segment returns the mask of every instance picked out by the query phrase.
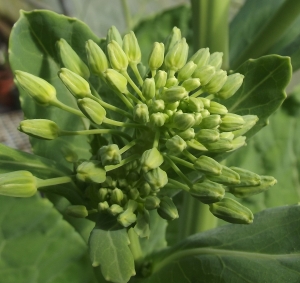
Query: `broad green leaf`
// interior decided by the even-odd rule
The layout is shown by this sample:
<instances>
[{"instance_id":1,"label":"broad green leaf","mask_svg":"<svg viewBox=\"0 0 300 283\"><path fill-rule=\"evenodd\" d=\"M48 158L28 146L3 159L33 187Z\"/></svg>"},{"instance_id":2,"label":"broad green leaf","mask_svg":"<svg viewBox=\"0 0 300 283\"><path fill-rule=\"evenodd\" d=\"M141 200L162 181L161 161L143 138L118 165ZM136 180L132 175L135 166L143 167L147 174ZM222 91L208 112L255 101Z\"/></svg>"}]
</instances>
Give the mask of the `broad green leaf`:
<instances>
[{"instance_id":1,"label":"broad green leaf","mask_svg":"<svg viewBox=\"0 0 300 283\"><path fill-rule=\"evenodd\" d=\"M91 264L87 256L87 247L85 243L69 224L63 220L61 216L53 207L49 201L38 196L24 199L5 197L0 197L0 204L1 208L0 213L1 230L0 237L1 248L0 253L0 278L5 278L5 282L13 283L17 282L44 283L65 283L69 282L80 283L94 283L95 281Z\"/></svg>"},{"instance_id":2,"label":"broad green leaf","mask_svg":"<svg viewBox=\"0 0 300 283\"><path fill-rule=\"evenodd\" d=\"M90 258L94 267L100 266L103 276L105 280L120 283L125 283L129 281L130 277L135 275L134 259L129 246L130 242L127 234L127 230L116 222L115 218L108 215L100 217L90 235L89 242Z\"/></svg>"},{"instance_id":3,"label":"broad green leaf","mask_svg":"<svg viewBox=\"0 0 300 283\"><path fill-rule=\"evenodd\" d=\"M199 234L190 237L175 246L153 258L153 274L149 277L139 281L145 283L159 282L178 283L192 282L203 283L227 282L236 283L246 283L268 282L277 283L286 282L295 283L299 282L300 274L300 244L299 240L300 226L300 205L287 206L266 210L256 215L254 223L250 225L238 225L230 224Z\"/></svg>"},{"instance_id":4,"label":"broad green leaf","mask_svg":"<svg viewBox=\"0 0 300 283\"><path fill-rule=\"evenodd\" d=\"M60 38L64 38L73 48L84 61L86 61L85 48L85 43L89 38L99 43L99 40L90 30L85 24L78 20L53 13L49 11L42 11L36 10L31 12L21 12L21 17L14 27L11 34L9 47L10 57L10 63L13 70L22 70L38 76L46 80L56 88L58 99L64 103L72 107L77 108L75 100L59 79L57 75L60 65L56 53L55 44ZM67 162L65 158L71 158L73 154L80 158L89 158L90 154L87 136L74 136L72 137L61 137L52 141L46 141L32 138L31 142L33 146L34 153L54 160L68 167L73 165ZM31 100L27 94L20 90L21 94L21 104L26 118L41 118L50 119L56 122L61 129L70 130L78 130L87 128L86 122L81 118L54 107L41 107Z\"/></svg>"}]
</instances>

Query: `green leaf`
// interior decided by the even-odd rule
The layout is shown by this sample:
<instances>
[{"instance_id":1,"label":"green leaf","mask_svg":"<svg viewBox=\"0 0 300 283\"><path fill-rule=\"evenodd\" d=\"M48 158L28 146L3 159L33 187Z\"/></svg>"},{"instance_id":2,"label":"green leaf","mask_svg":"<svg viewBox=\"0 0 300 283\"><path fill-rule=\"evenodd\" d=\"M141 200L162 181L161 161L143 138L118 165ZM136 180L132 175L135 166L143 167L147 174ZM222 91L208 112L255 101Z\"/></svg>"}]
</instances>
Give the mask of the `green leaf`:
<instances>
[{"instance_id":1,"label":"green leaf","mask_svg":"<svg viewBox=\"0 0 300 283\"><path fill-rule=\"evenodd\" d=\"M97 222L95 227L91 233L89 240L89 244L90 256L93 266L96 267L100 265L103 276L105 280L120 283L125 283L129 281L130 277L135 275L134 259L129 246L129 240L126 229L118 224L113 216L106 215L102 215Z\"/></svg>"},{"instance_id":2,"label":"green leaf","mask_svg":"<svg viewBox=\"0 0 300 283\"><path fill-rule=\"evenodd\" d=\"M0 256L0 278L5 278L5 282L10 283L20 282L41 283L65 283L69 282L80 283L95 283L92 267L87 257L87 247L85 243L69 224L63 220L60 214L56 211L48 200L35 196L35 197L23 199L6 197L0 197L0 216L1 226L0 241L1 245Z\"/></svg>"},{"instance_id":3,"label":"green leaf","mask_svg":"<svg viewBox=\"0 0 300 283\"><path fill-rule=\"evenodd\" d=\"M242 283L271 282L277 283L286 282L295 283L299 282L300 270L300 244L299 240L300 226L300 205L282 207L266 210L256 215L254 223L250 225L236 225L232 224L223 226L203 233L192 236L154 258L153 267L153 274L149 277L139 282L145 283L159 282L180 283L188 282L207 283L221 282Z\"/></svg>"},{"instance_id":4,"label":"green leaf","mask_svg":"<svg viewBox=\"0 0 300 283\"><path fill-rule=\"evenodd\" d=\"M57 75L60 65L56 54L55 45L56 41L63 37L67 41L84 61L86 61L85 48L85 43L89 38L99 43L99 40L90 30L85 24L78 20L53 13L49 11L40 11L36 10L31 12L26 12L22 11L19 21L15 24L10 37L10 63L13 70L20 70L28 72L44 79L50 83L56 88L58 99L69 106L77 108L76 101L59 79ZM89 158L90 154L87 136L76 136L72 137L61 137L52 141L46 141L32 138L31 141L35 154L40 155L55 160L59 163L71 168L72 164L67 162L65 158L71 158L73 154L80 158ZM20 90L21 96L21 104L26 118L32 119L37 118L49 119L55 121L61 129L68 130L77 130L88 128L83 119L56 108L52 107L45 108L35 104L23 90Z\"/></svg>"}]
</instances>

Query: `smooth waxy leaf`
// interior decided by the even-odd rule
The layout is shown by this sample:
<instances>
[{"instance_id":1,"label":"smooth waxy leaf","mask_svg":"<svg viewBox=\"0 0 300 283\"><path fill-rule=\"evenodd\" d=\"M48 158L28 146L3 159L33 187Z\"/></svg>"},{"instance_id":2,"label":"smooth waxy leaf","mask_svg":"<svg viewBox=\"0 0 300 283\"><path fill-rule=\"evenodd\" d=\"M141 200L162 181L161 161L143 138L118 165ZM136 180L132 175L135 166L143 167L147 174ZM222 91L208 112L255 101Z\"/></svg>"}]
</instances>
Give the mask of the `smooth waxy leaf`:
<instances>
[{"instance_id":1,"label":"smooth waxy leaf","mask_svg":"<svg viewBox=\"0 0 300 283\"><path fill-rule=\"evenodd\" d=\"M87 246L83 240L66 221L62 220L61 215L56 211L48 200L38 196L24 199L5 197L0 197L0 204L1 208L0 213L1 230L0 237L1 248L0 255L0 277L9 283L21 282L40 283L64 283L68 282L85 283L92 283L96 282L94 278L93 271L87 255Z\"/></svg>"},{"instance_id":2,"label":"smooth waxy leaf","mask_svg":"<svg viewBox=\"0 0 300 283\"><path fill-rule=\"evenodd\" d=\"M300 271L300 244L299 240L300 226L300 205L282 207L266 210L256 215L254 223L250 225L234 225L232 224L220 227L216 229L192 236L154 258L153 269L153 274L149 277L140 281L144 283L161 282L177 283L192 282L202 283L213 282L251 283L262 282L272 282L276 283L287 282L295 283L299 281Z\"/></svg>"},{"instance_id":3,"label":"smooth waxy leaf","mask_svg":"<svg viewBox=\"0 0 300 283\"><path fill-rule=\"evenodd\" d=\"M95 227L91 233L89 241L90 258L94 267L100 266L103 275L105 280L120 283L125 283L129 281L130 277L135 275L134 261L133 256L129 247L130 242L127 234L127 230L116 222L115 218L108 215L102 215L97 222Z\"/></svg>"}]
</instances>

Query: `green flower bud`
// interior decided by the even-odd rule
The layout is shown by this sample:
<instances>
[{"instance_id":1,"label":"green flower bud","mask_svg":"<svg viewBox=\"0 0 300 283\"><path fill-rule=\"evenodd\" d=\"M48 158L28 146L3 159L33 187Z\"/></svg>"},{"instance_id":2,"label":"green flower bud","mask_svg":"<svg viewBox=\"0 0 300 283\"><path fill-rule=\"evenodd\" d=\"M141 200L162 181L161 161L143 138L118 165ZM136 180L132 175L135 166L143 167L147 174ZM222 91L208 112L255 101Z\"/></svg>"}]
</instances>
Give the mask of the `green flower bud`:
<instances>
[{"instance_id":1,"label":"green flower bud","mask_svg":"<svg viewBox=\"0 0 300 283\"><path fill-rule=\"evenodd\" d=\"M147 237L147 239L150 235L150 215L148 211L144 209L143 211L139 211L138 214L137 219L137 223L134 228L135 233L140 237L142 238Z\"/></svg>"},{"instance_id":2,"label":"green flower bud","mask_svg":"<svg viewBox=\"0 0 300 283\"><path fill-rule=\"evenodd\" d=\"M113 204L109 207L108 211L111 215L115 216L123 212L124 210L120 205L116 204Z\"/></svg>"},{"instance_id":3,"label":"green flower bud","mask_svg":"<svg viewBox=\"0 0 300 283\"><path fill-rule=\"evenodd\" d=\"M240 178L240 182L237 186L241 187L248 186L256 186L260 185L261 181L261 179L259 175L255 173L248 170L237 167L231 167L229 168L239 174ZM275 180L273 177L272 178Z\"/></svg>"},{"instance_id":4,"label":"green flower bud","mask_svg":"<svg viewBox=\"0 0 300 283\"><path fill-rule=\"evenodd\" d=\"M211 93L213 94L218 92L222 87L225 83L227 79L227 72L222 70L217 70L214 75L209 82L205 85L204 90L209 93Z\"/></svg>"},{"instance_id":5,"label":"green flower bud","mask_svg":"<svg viewBox=\"0 0 300 283\"><path fill-rule=\"evenodd\" d=\"M77 174L76 173L76 178L81 181L91 183L102 183L105 181L106 177L106 171L101 167L101 163L99 161L93 160L89 160L91 161L86 161L82 163L78 166L76 170Z\"/></svg>"},{"instance_id":6,"label":"green flower bud","mask_svg":"<svg viewBox=\"0 0 300 283\"><path fill-rule=\"evenodd\" d=\"M109 195L108 194L108 189L106 188L100 188L98 191L99 200L102 202L107 200Z\"/></svg>"},{"instance_id":7,"label":"green flower bud","mask_svg":"<svg viewBox=\"0 0 300 283\"><path fill-rule=\"evenodd\" d=\"M207 175L207 179L208 178L212 181L220 183L226 185L238 185L240 182L240 177L238 173L229 168L225 166L222 166L222 170L221 174L217 175Z\"/></svg>"},{"instance_id":8,"label":"green flower bud","mask_svg":"<svg viewBox=\"0 0 300 283\"><path fill-rule=\"evenodd\" d=\"M102 76L105 71L107 70L109 65L108 60L105 54L101 48L94 41L90 39L86 43L85 47L87 55L87 59L89 67L89 68L93 74L100 76Z\"/></svg>"},{"instance_id":9,"label":"green flower bud","mask_svg":"<svg viewBox=\"0 0 300 283\"><path fill-rule=\"evenodd\" d=\"M206 118L206 117L210 116L210 114L208 110L206 109L205 109L201 111L200 112L202 116L202 118Z\"/></svg>"},{"instance_id":10,"label":"green flower bud","mask_svg":"<svg viewBox=\"0 0 300 283\"><path fill-rule=\"evenodd\" d=\"M233 132L233 133L236 138L243 135L249 131L257 122L259 120L257 116L255 115L244 115L246 116L242 116L245 123L241 129L234 131Z\"/></svg>"},{"instance_id":11,"label":"green flower bud","mask_svg":"<svg viewBox=\"0 0 300 283\"><path fill-rule=\"evenodd\" d=\"M249 224L253 222L254 217L251 211L246 207L242 205L238 202L232 199L228 198L224 198L220 201L209 205L211 213L215 216L228 222L238 224Z\"/></svg>"},{"instance_id":12,"label":"green flower bud","mask_svg":"<svg viewBox=\"0 0 300 283\"><path fill-rule=\"evenodd\" d=\"M19 85L39 104L43 106L47 106L52 103L51 102L56 100L56 91L54 87L46 81L40 78L29 73L17 70L15 73L18 84Z\"/></svg>"},{"instance_id":13,"label":"green flower bud","mask_svg":"<svg viewBox=\"0 0 300 283\"><path fill-rule=\"evenodd\" d=\"M84 98L82 99L78 99L77 103L79 108L85 116L93 122L99 125L101 125L103 121L106 117L106 111L99 103L92 99L88 98Z\"/></svg>"},{"instance_id":14,"label":"green flower bud","mask_svg":"<svg viewBox=\"0 0 300 283\"><path fill-rule=\"evenodd\" d=\"M207 156L203 155L202 155L195 161L194 166L195 170L198 170L203 172L206 173L214 175L220 175L222 171L222 165L213 159Z\"/></svg>"},{"instance_id":15,"label":"green flower bud","mask_svg":"<svg viewBox=\"0 0 300 283\"><path fill-rule=\"evenodd\" d=\"M209 48L200 48L190 59L190 61L192 61L196 64L198 68L202 68L200 67L207 65L208 62L210 58Z\"/></svg>"},{"instance_id":16,"label":"green flower bud","mask_svg":"<svg viewBox=\"0 0 300 283\"><path fill-rule=\"evenodd\" d=\"M223 105L214 101L211 101L210 104L210 108L209 106L208 110L211 114L215 114L224 115L228 113L228 112L227 108Z\"/></svg>"},{"instance_id":17,"label":"green flower bud","mask_svg":"<svg viewBox=\"0 0 300 283\"><path fill-rule=\"evenodd\" d=\"M142 89L142 93L144 97L148 100L153 99L151 98L155 97L155 93L156 91L154 78L146 78L144 81Z\"/></svg>"},{"instance_id":18,"label":"green flower bud","mask_svg":"<svg viewBox=\"0 0 300 283\"><path fill-rule=\"evenodd\" d=\"M87 66L67 42L67 41L62 38L56 42L56 48L57 48L61 63L66 68L86 79L88 79L90 75L90 74L89 70Z\"/></svg>"},{"instance_id":19,"label":"green flower bud","mask_svg":"<svg viewBox=\"0 0 300 283\"><path fill-rule=\"evenodd\" d=\"M207 151L207 148L202 144L197 141L198 140L193 139L191 141L190 139L189 146L199 151L205 151L203 152Z\"/></svg>"},{"instance_id":20,"label":"green flower bud","mask_svg":"<svg viewBox=\"0 0 300 283\"><path fill-rule=\"evenodd\" d=\"M186 141L189 140L193 139L195 137L195 133L193 128L190 128L184 131L176 131L176 134L182 138L182 139Z\"/></svg>"},{"instance_id":21,"label":"green flower bud","mask_svg":"<svg viewBox=\"0 0 300 283\"><path fill-rule=\"evenodd\" d=\"M145 104L138 104L134 107L133 112L133 120L139 123L145 124L146 123L149 121L149 115L148 106Z\"/></svg>"},{"instance_id":22,"label":"green flower bud","mask_svg":"<svg viewBox=\"0 0 300 283\"><path fill-rule=\"evenodd\" d=\"M168 180L167 173L158 167L145 173L144 176L145 180L148 182L152 189L156 191L164 187L168 182Z\"/></svg>"},{"instance_id":23,"label":"green flower bud","mask_svg":"<svg viewBox=\"0 0 300 283\"><path fill-rule=\"evenodd\" d=\"M199 112L203 110L204 106L204 105L201 99L200 98L190 97L189 97L187 109L189 110L187 111L194 112Z\"/></svg>"},{"instance_id":24,"label":"green flower bud","mask_svg":"<svg viewBox=\"0 0 300 283\"><path fill-rule=\"evenodd\" d=\"M145 197L149 195L151 191L151 188L149 184L145 182L145 183L142 184L138 189L141 196L141 197Z\"/></svg>"},{"instance_id":25,"label":"green flower bud","mask_svg":"<svg viewBox=\"0 0 300 283\"><path fill-rule=\"evenodd\" d=\"M155 82L155 85L156 89L159 89L165 86L166 85L167 77L167 73L165 71L159 70L156 74L154 78Z\"/></svg>"},{"instance_id":26,"label":"green flower bud","mask_svg":"<svg viewBox=\"0 0 300 283\"><path fill-rule=\"evenodd\" d=\"M166 121L166 115L164 113L158 112L156 113L152 113L150 116L150 124L154 127L159 127L163 126Z\"/></svg>"},{"instance_id":27,"label":"green flower bud","mask_svg":"<svg viewBox=\"0 0 300 283\"><path fill-rule=\"evenodd\" d=\"M58 137L60 132L60 130L55 122L45 119L30 119L22 121L21 120L18 130L30 136L37 138L48 140L52 140Z\"/></svg>"},{"instance_id":28,"label":"green flower bud","mask_svg":"<svg viewBox=\"0 0 300 283\"><path fill-rule=\"evenodd\" d=\"M140 159L140 163L142 171L146 173L147 172L160 166L164 161L163 157L156 147L148 150L145 150Z\"/></svg>"},{"instance_id":29,"label":"green flower bud","mask_svg":"<svg viewBox=\"0 0 300 283\"><path fill-rule=\"evenodd\" d=\"M165 109L173 111L176 111L179 105L180 105L180 101L176 101L176 102L168 104L165 106Z\"/></svg>"},{"instance_id":30,"label":"green flower bud","mask_svg":"<svg viewBox=\"0 0 300 283\"><path fill-rule=\"evenodd\" d=\"M196 69L197 67L197 63L196 65L193 61L189 61L188 63L184 65L184 67L180 69L177 76L179 82L184 81L190 78Z\"/></svg>"},{"instance_id":31,"label":"green flower bud","mask_svg":"<svg viewBox=\"0 0 300 283\"><path fill-rule=\"evenodd\" d=\"M141 59L141 51L136 37L133 31L131 31L123 37L123 49L130 63L131 62L136 64L140 63Z\"/></svg>"},{"instance_id":32,"label":"green flower bud","mask_svg":"<svg viewBox=\"0 0 300 283\"><path fill-rule=\"evenodd\" d=\"M208 65L214 66L216 70L219 70L220 69L222 65L222 61L223 53L221 52L215 52L211 54L208 62Z\"/></svg>"},{"instance_id":33,"label":"green flower bud","mask_svg":"<svg viewBox=\"0 0 300 283\"><path fill-rule=\"evenodd\" d=\"M124 197L123 191L117 188L115 188L112 192L110 197L110 201L112 204L116 204L120 205L121 204Z\"/></svg>"},{"instance_id":34,"label":"green flower bud","mask_svg":"<svg viewBox=\"0 0 300 283\"><path fill-rule=\"evenodd\" d=\"M113 40L117 42L120 47L122 47L123 43L123 42L122 38L118 30L115 26L111 26L108 31L107 36L107 42L108 44L113 41Z\"/></svg>"},{"instance_id":35,"label":"green flower bud","mask_svg":"<svg viewBox=\"0 0 300 283\"><path fill-rule=\"evenodd\" d=\"M174 86L164 91L162 95L162 99L167 103L174 103L181 100L183 98L188 96L188 94L184 87L180 86Z\"/></svg>"},{"instance_id":36,"label":"green flower bud","mask_svg":"<svg viewBox=\"0 0 300 283\"><path fill-rule=\"evenodd\" d=\"M8 196L13 197L30 197L34 195L37 191L37 189L36 178L28 171L13 171L15 172L3 173L5 174L0 174L0 195Z\"/></svg>"},{"instance_id":37,"label":"green flower bud","mask_svg":"<svg viewBox=\"0 0 300 283\"><path fill-rule=\"evenodd\" d=\"M175 86L178 86L179 83L177 79L178 78L172 77L168 79L167 79L165 87L168 88Z\"/></svg>"},{"instance_id":38,"label":"green flower bud","mask_svg":"<svg viewBox=\"0 0 300 283\"><path fill-rule=\"evenodd\" d=\"M158 197L154 196L149 196L147 197L146 198L144 203L144 207L148 210L153 210L158 208L160 203L160 199Z\"/></svg>"},{"instance_id":39,"label":"green flower bud","mask_svg":"<svg viewBox=\"0 0 300 283\"><path fill-rule=\"evenodd\" d=\"M157 210L158 214L164 219L169 220L173 220L179 218L178 210L173 202L169 197L165 196L161 199L161 200L159 208Z\"/></svg>"},{"instance_id":40,"label":"green flower bud","mask_svg":"<svg viewBox=\"0 0 300 283\"><path fill-rule=\"evenodd\" d=\"M136 222L136 214L129 210L126 210L117 217L117 219L118 223L122 225L123 227L127 227Z\"/></svg>"},{"instance_id":41,"label":"green flower bud","mask_svg":"<svg viewBox=\"0 0 300 283\"><path fill-rule=\"evenodd\" d=\"M227 139L223 139L221 138L215 142L211 143L205 143L205 145L210 152L212 152L219 153L228 151L233 149L233 146L231 141Z\"/></svg>"},{"instance_id":42,"label":"green flower bud","mask_svg":"<svg viewBox=\"0 0 300 283\"><path fill-rule=\"evenodd\" d=\"M201 182L194 184L189 192L193 197L206 204L217 202L223 199L223 198L225 194L225 190L223 186L217 183L209 181L207 179L202 182Z\"/></svg>"},{"instance_id":43,"label":"green flower bud","mask_svg":"<svg viewBox=\"0 0 300 283\"><path fill-rule=\"evenodd\" d=\"M212 66L207 65L196 69L193 74L192 77L195 78L199 78L200 80L201 85L204 86L208 84L215 74L216 72L215 68Z\"/></svg>"},{"instance_id":44,"label":"green flower bud","mask_svg":"<svg viewBox=\"0 0 300 283\"><path fill-rule=\"evenodd\" d=\"M208 99L203 97L199 97L198 99L202 101L203 104L205 109L208 109L210 106L211 100Z\"/></svg>"},{"instance_id":45,"label":"green flower bud","mask_svg":"<svg viewBox=\"0 0 300 283\"><path fill-rule=\"evenodd\" d=\"M220 130L223 131L227 132L230 131L234 131L242 128L245 123L245 122L242 116L231 113L229 113L222 117L222 121L220 125Z\"/></svg>"},{"instance_id":46,"label":"green flower bud","mask_svg":"<svg viewBox=\"0 0 300 283\"><path fill-rule=\"evenodd\" d=\"M117 183L115 180L113 180L111 176L107 176L105 180L102 184L102 187L115 188ZM99 160L101 160L101 156L100 156L98 151L98 156L97 156Z\"/></svg>"},{"instance_id":47,"label":"green flower bud","mask_svg":"<svg viewBox=\"0 0 300 283\"><path fill-rule=\"evenodd\" d=\"M164 44L162 43L154 42L153 47L148 60L148 64L151 71L153 71L159 69L162 65L164 61Z\"/></svg>"},{"instance_id":48,"label":"green flower bud","mask_svg":"<svg viewBox=\"0 0 300 283\"><path fill-rule=\"evenodd\" d=\"M127 57L125 53L119 44L114 40L112 40L107 46L107 50L110 63L113 69L118 70L116 71L126 70L128 66L128 61Z\"/></svg>"},{"instance_id":49,"label":"green flower bud","mask_svg":"<svg viewBox=\"0 0 300 283\"><path fill-rule=\"evenodd\" d=\"M170 35L169 35L166 41L166 53L171 49L172 49L175 44L181 40L181 32L179 28L175 27L174 26Z\"/></svg>"},{"instance_id":50,"label":"green flower bud","mask_svg":"<svg viewBox=\"0 0 300 283\"><path fill-rule=\"evenodd\" d=\"M246 137L244 136L240 136L232 140L232 142L231 142L233 147L231 151L235 150L241 147L246 145Z\"/></svg>"},{"instance_id":51,"label":"green flower bud","mask_svg":"<svg viewBox=\"0 0 300 283\"><path fill-rule=\"evenodd\" d=\"M71 205L66 208L65 213L66 214L73 217L80 218L84 218L88 216L88 212L85 206L83 205Z\"/></svg>"},{"instance_id":52,"label":"green flower bud","mask_svg":"<svg viewBox=\"0 0 300 283\"><path fill-rule=\"evenodd\" d=\"M198 131L195 137L197 141L204 143L212 143L218 141L220 137L219 131L211 129L202 129Z\"/></svg>"},{"instance_id":53,"label":"green flower bud","mask_svg":"<svg viewBox=\"0 0 300 283\"><path fill-rule=\"evenodd\" d=\"M105 77L109 86L113 88L115 90L121 93L127 93L127 80L123 75L116 71L112 69L107 69L105 73Z\"/></svg>"},{"instance_id":54,"label":"green flower bud","mask_svg":"<svg viewBox=\"0 0 300 283\"><path fill-rule=\"evenodd\" d=\"M115 165L120 163L121 161L121 155L119 151L119 148L117 144L108 144L110 145L100 147L100 148L98 151L98 155L100 158L103 165L103 166L108 165Z\"/></svg>"},{"instance_id":55,"label":"green flower bud","mask_svg":"<svg viewBox=\"0 0 300 283\"><path fill-rule=\"evenodd\" d=\"M207 117L203 118L201 124L200 123L201 128L206 129L212 129L220 125L222 121L220 115L215 114Z\"/></svg>"},{"instance_id":56,"label":"green flower bud","mask_svg":"<svg viewBox=\"0 0 300 283\"><path fill-rule=\"evenodd\" d=\"M175 113L173 117L173 127L174 127L179 130L184 131L192 127L195 123L194 115L190 113L179 113L179 111Z\"/></svg>"},{"instance_id":57,"label":"green flower bud","mask_svg":"<svg viewBox=\"0 0 300 283\"><path fill-rule=\"evenodd\" d=\"M191 78L187 80L186 80L182 83L182 87L184 87L188 92L192 91L196 89L200 86L200 79L198 78Z\"/></svg>"},{"instance_id":58,"label":"green flower bud","mask_svg":"<svg viewBox=\"0 0 300 283\"><path fill-rule=\"evenodd\" d=\"M175 44L167 53L165 59L165 65L169 70L173 70L176 71L182 68L185 64L187 60L188 54L188 45L185 38L183 38Z\"/></svg>"},{"instance_id":59,"label":"green flower bud","mask_svg":"<svg viewBox=\"0 0 300 283\"><path fill-rule=\"evenodd\" d=\"M195 122L194 126L196 126L200 125L202 121L202 117L201 113L194 113L194 116Z\"/></svg>"},{"instance_id":60,"label":"green flower bud","mask_svg":"<svg viewBox=\"0 0 300 283\"><path fill-rule=\"evenodd\" d=\"M98 205L98 211L100 212L107 211L109 209L109 205L107 201L103 201L105 202L99 202Z\"/></svg>"},{"instance_id":61,"label":"green flower bud","mask_svg":"<svg viewBox=\"0 0 300 283\"><path fill-rule=\"evenodd\" d=\"M227 99L234 95L236 92L241 86L243 82L244 76L244 75L237 73L235 74L229 75L227 78L227 80L219 92L215 94L217 98L223 99Z\"/></svg>"},{"instance_id":62,"label":"green flower bud","mask_svg":"<svg viewBox=\"0 0 300 283\"><path fill-rule=\"evenodd\" d=\"M243 198L247 197L267 191L269 188L277 183L277 181L274 177L270 176L260 176L260 178L259 185L253 185L255 186L249 185L234 187L229 187L229 192L233 194L235 196L239 198ZM241 183L243 183L243 176L241 176ZM252 180L254 184L256 182Z\"/></svg>"},{"instance_id":63,"label":"green flower bud","mask_svg":"<svg viewBox=\"0 0 300 283\"><path fill-rule=\"evenodd\" d=\"M234 134L231 132L223 132L221 133L220 134L220 138L225 139L227 139L231 141L234 139Z\"/></svg>"},{"instance_id":64,"label":"green flower bud","mask_svg":"<svg viewBox=\"0 0 300 283\"><path fill-rule=\"evenodd\" d=\"M157 99L159 100L154 100L151 105L150 107L150 111L153 112L162 112L165 108L165 104L163 100Z\"/></svg>"},{"instance_id":65,"label":"green flower bud","mask_svg":"<svg viewBox=\"0 0 300 283\"><path fill-rule=\"evenodd\" d=\"M128 197L133 200L136 200L139 196L139 191L135 188L133 188L129 190L128 193Z\"/></svg>"},{"instance_id":66,"label":"green flower bud","mask_svg":"<svg viewBox=\"0 0 300 283\"><path fill-rule=\"evenodd\" d=\"M180 136L176 135L169 139L167 140L165 146L166 144L167 149L169 150L171 154L176 154L181 153L185 148L186 150L187 145L186 143Z\"/></svg>"}]
</instances>

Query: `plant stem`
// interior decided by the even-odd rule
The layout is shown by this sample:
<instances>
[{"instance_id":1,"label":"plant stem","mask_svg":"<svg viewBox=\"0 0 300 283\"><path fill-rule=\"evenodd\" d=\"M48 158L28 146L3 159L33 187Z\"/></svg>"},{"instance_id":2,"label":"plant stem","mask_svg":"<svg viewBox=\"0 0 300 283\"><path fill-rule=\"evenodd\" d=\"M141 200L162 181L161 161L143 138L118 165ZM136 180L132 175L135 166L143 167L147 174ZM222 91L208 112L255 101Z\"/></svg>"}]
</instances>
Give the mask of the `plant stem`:
<instances>
[{"instance_id":1,"label":"plant stem","mask_svg":"<svg viewBox=\"0 0 300 283\"><path fill-rule=\"evenodd\" d=\"M132 24L130 11L128 5L127 0L121 0L122 5L125 19L126 25L127 32L128 31L130 31L132 27Z\"/></svg>"},{"instance_id":2,"label":"plant stem","mask_svg":"<svg viewBox=\"0 0 300 283\"><path fill-rule=\"evenodd\" d=\"M46 180L36 178L37 180L37 187L39 188L43 187L56 185L61 184L68 183L73 181L71 177L67 176L64 176L62 177L53 178L49 179L44 179Z\"/></svg>"},{"instance_id":3,"label":"plant stem","mask_svg":"<svg viewBox=\"0 0 300 283\"><path fill-rule=\"evenodd\" d=\"M128 231L129 242L130 241L129 247L133 255L134 259L135 262L139 262L142 258L143 256L142 251L139 240L139 236L136 233L133 228L130 228Z\"/></svg>"},{"instance_id":4,"label":"plant stem","mask_svg":"<svg viewBox=\"0 0 300 283\"><path fill-rule=\"evenodd\" d=\"M56 99L57 100L52 101L51 104L53 106L55 106L63 110L76 115L82 117L86 118L84 114L80 111L76 109L66 105L60 101Z\"/></svg>"},{"instance_id":5,"label":"plant stem","mask_svg":"<svg viewBox=\"0 0 300 283\"><path fill-rule=\"evenodd\" d=\"M122 160L119 164L115 165L109 165L105 166L105 170L106 172L111 171L120 167L134 160L139 158L140 156L139 154L135 154Z\"/></svg>"}]
</instances>

